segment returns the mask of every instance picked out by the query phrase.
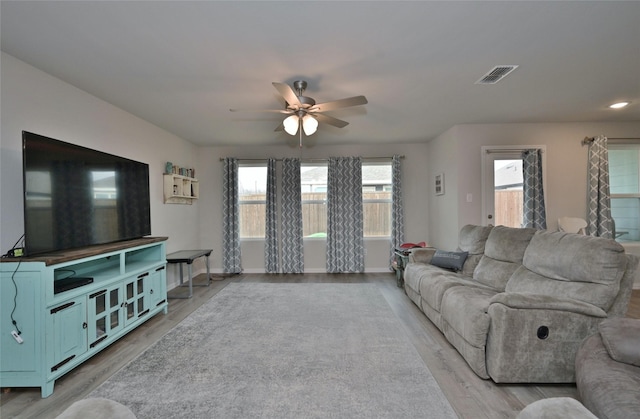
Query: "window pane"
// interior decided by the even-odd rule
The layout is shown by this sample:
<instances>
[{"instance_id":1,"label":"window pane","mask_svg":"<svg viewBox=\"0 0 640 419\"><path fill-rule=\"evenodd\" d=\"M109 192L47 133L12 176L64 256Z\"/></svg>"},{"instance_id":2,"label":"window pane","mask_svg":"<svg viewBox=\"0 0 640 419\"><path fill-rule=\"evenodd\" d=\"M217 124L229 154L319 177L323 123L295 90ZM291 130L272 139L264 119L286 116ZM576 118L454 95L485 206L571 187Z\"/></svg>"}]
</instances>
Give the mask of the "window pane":
<instances>
[{"instance_id":1,"label":"window pane","mask_svg":"<svg viewBox=\"0 0 640 419\"><path fill-rule=\"evenodd\" d=\"M364 163L362 167L363 201L363 223L364 237L390 237L391 233L392 186L392 168L391 163Z\"/></svg>"},{"instance_id":2,"label":"window pane","mask_svg":"<svg viewBox=\"0 0 640 419\"><path fill-rule=\"evenodd\" d=\"M640 143L631 145L611 145L608 152L609 161L611 203L611 214L615 224L615 239L620 242L640 241Z\"/></svg>"},{"instance_id":3,"label":"window pane","mask_svg":"<svg viewBox=\"0 0 640 419\"><path fill-rule=\"evenodd\" d=\"M238 188L240 212L240 238L265 238L266 208L266 193L267 171L266 164L259 166L240 166L238 173Z\"/></svg>"},{"instance_id":4,"label":"window pane","mask_svg":"<svg viewBox=\"0 0 640 419\"><path fill-rule=\"evenodd\" d=\"M615 149L613 145L608 153L609 157L610 189L610 194L636 194L640 193L640 177L639 173L640 159L640 146L635 148L626 147L623 149Z\"/></svg>"},{"instance_id":5,"label":"window pane","mask_svg":"<svg viewBox=\"0 0 640 419\"><path fill-rule=\"evenodd\" d=\"M326 237L326 233L327 215L326 211L327 185L327 179L328 167L325 165L301 165L301 172L302 209L303 223L303 237Z\"/></svg>"},{"instance_id":6,"label":"window pane","mask_svg":"<svg viewBox=\"0 0 640 419\"><path fill-rule=\"evenodd\" d=\"M611 213L615 223L615 230L616 240L621 242L630 241L640 241L640 198L611 198Z\"/></svg>"},{"instance_id":7,"label":"window pane","mask_svg":"<svg viewBox=\"0 0 640 419\"><path fill-rule=\"evenodd\" d=\"M364 233L364 237L389 237L391 233L391 203L369 203L364 200L363 207L364 221L363 225Z\"/></svg>"},{"instance_id":8,"label":"window pane","mask_svg":"<svg viewBox=\"0 0 640 419\"><path fill-rule=\"evenodd\" d=\"M512 227L521 227L523 220L523 183L522 160L496 160L494 162L494 224Z\"/></svg>"}]
</instances>

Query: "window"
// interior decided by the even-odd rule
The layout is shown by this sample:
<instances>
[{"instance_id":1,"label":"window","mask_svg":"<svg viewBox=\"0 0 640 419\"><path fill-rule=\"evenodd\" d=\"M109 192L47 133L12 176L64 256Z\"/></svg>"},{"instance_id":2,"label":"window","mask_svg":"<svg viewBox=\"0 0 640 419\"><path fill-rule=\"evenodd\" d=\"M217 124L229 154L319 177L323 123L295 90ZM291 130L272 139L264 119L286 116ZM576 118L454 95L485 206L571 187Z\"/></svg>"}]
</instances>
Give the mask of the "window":
<instances>
[{"instance_id":1,"label":"window","mask_svg":"<svg viewBox=\"0 0 640 419\"><path fill-rule=\"evenodd\" d=\"M523 163L522 159L496 159L494 162L494 224L512 227L521 227L523 223Z\"/></svg>"},{"instance_id":2,"label":"window","mask_svg":"<svg viewBox=\"0 0 640 419\"><path fill-rule=\"evenodd\" d=\"M238 189L240 213L240 239L246 239L265 238L266 208L267 170L266 163L254 165L240 165L238 169Z\"/></svg>"},{"instance_id":3,"label":"window","mask_svg":"<svg viewBox=\"0 0 640 419\"><path fill-rule=\"evenodd\" d=\"M326 164L322 165L310 165L302 164L301 169L302 214L303 220L303 237L308 238L325 238L327 229L327 213L326 209L327 191L328 167Z\"/></svg>"},{"instance_id":4,"label":"window","mask_svg":"<svg viewBox=\"0 0 640 419\"><path fill-rule=\"evenodd\" d=\"M390 162L378 163L363 163L362 170L363 200L363 225L364 237L391 237L392 183L391 176L392 170ZM240 164L238 174L238 182L240 214L240 239L259 239L265 237L266 201L266 188L267 170L266 163L261 164ZM327 186L328 164L302 164L301 169L301 184L303 227L303 238L326 238L327 226Z\"/></svg>"},{"instance_id":5,"label":"window","mask_svg":"<svg viewBox=\"0 0 640 419\"><path fill-rule=\"evenodd\" d=\"M608 150L609 160L611 207L612 217L615 223L615 239L620 242L640 241L640 144L632 144L630 145L610 145Z\"/></svg>"},{"instance_id":6,"label":"window","mask_svg":"<svg viewBox=\"0 0 640 419\"><path fill-rule=\"evenodd\" d=\"M392 189L392 167L390 162L383 163L363 163L362 167L363 189L363 225L364 237L391 237L391 231Z\"/></svg>"},{"instance_id":7,"label":"window","mask_svg":"<svg viewBox=\"0 0 640 419\"><path fill-rule=\"evenodd\" d=\"M497 146L493 147L482 147L482 158L482 191L483 217L487 224L496 225L502 225L510 227L521 227L523 222L523 172L522 149L512 146L504 147Z\"/></svg>"},{"instance_id":8,"label":"window","mask_svg":"<svg viewBox=\"0 0 640 419\"><path fill-rule=\"evenodd\" d=\"M391 237L392 181L391 177L392 169L390 162L378 163L372 162L362 164L363 210L363 227L364 237ZM326 207L328 166L324 165L303 165L301 169L303 228L303 236L307 238L326 237L326 222L327 218Z\"/></svg>"}]
</instances>

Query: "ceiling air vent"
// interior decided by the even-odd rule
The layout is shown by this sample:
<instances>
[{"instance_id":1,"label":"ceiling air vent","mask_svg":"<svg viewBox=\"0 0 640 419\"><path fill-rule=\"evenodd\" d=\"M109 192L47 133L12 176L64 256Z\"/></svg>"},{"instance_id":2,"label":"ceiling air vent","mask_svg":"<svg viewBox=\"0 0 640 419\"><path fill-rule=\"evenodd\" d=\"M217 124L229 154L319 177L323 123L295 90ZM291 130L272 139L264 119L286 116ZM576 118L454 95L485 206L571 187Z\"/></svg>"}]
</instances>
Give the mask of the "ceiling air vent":
<instances>
[{"instance_id":1,"label":"ceiling air vent","mask_svg":"<svg viewBox=\"0 0 640 419\"><path fill-rule=\"evenodd\" d=\"M518 67L518 65L499 65L492 69L474 84L495 84Z\"/></svg>"}]
</instances>

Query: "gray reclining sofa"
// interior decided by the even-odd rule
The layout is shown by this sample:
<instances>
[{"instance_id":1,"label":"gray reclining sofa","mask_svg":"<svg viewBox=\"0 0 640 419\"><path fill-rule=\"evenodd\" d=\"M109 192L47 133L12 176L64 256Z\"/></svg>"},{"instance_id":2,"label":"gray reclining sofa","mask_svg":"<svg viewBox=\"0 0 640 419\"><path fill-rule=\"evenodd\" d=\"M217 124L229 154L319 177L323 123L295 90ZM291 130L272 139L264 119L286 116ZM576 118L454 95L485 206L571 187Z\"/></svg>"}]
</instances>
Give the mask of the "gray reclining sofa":
<instances>
[{"instance_id":1,"label":"gray reclining sofa","mask_svg":"<svg viewBox=\"0 0 640 419\"><path fill-rule=\"evenodd\" d=\"M624 248L613 240L561 232L539 231L533 229L466 225L460 230L458 254L464 261L457 271L432 265L434 252L430 249L415 249L404 272L405 293L442 332L478 376L500 383L575 383L575 359L577 350L584 339L596 332L600 322L609 317L625 316L634 280L639 273L639 257L625 254Z\"/></svg>"}]
</instances>

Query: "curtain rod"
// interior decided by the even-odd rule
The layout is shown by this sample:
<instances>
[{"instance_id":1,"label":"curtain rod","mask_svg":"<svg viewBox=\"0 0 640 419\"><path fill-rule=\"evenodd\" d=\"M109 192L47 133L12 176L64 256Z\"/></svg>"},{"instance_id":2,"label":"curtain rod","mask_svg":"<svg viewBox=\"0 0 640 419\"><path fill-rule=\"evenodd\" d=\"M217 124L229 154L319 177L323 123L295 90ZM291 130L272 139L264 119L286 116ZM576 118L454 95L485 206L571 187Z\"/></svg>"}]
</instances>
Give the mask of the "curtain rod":
<instances>
[{"instance_id":1,"label":"curtain rod","mask_svg":"<svg viewBox=\"0 0 640 419\"><path fill-rule=\"evenodd\" d=\"M608 140L640 140L640 138L636 137L607 137ZM594 137L585 137L580 144L584 145L582 146L590 144L596 138Z\"/></svg>"},{"instance_id":2,"label":"curtain rod","mask_svg":"<svg viewBox=\"0 0 640 419\"><path fill-rule=\"evenodd\" d=\"M392 159L394 156L382 156L378 157L363 157L362 160L373 160ZM255 158L238 158L237 161L267 161L269 158L259 158L261 159ZM307 159L302 159L300 160L306 162L321 161L328 161L328 158L309 158ZM282 161L284 158L277 158L276 161ZM403 155L398 156L402 159L406 157ZM221 157L219 160L223 161L226 159Z\"/></svg>"},{"instance_id":3,"label":"curtain rod","mask_svg":"<svg viewBox=\"0 0 640 419\"><path fill-rule=\"evenodd\" d=\"M491 154L510 153L520 153L526 150L525 148L521 148L519 149L489 149L485 150L486 155L487 154ZM532 149L540 150L544 153L544 149L540 148L534 148Z\"/></svg>"}]
</instances>

